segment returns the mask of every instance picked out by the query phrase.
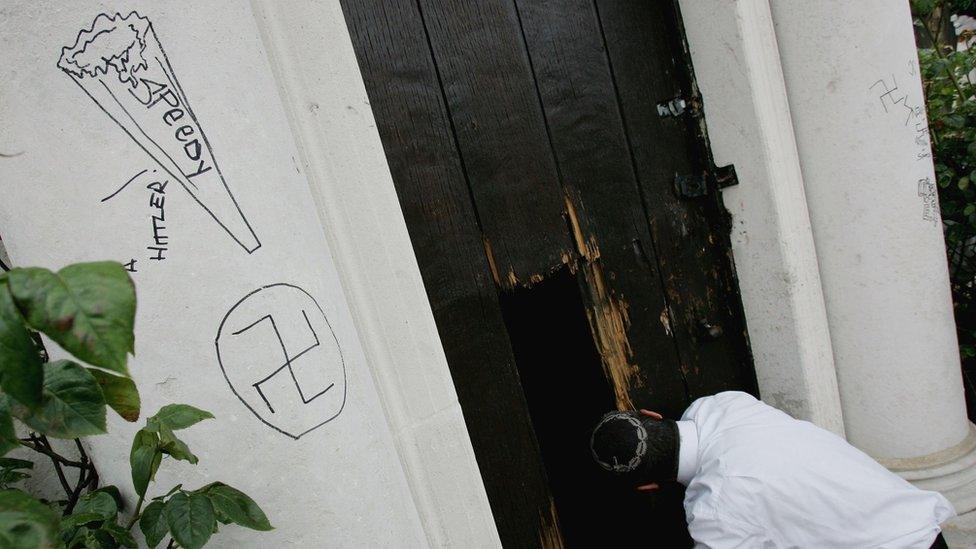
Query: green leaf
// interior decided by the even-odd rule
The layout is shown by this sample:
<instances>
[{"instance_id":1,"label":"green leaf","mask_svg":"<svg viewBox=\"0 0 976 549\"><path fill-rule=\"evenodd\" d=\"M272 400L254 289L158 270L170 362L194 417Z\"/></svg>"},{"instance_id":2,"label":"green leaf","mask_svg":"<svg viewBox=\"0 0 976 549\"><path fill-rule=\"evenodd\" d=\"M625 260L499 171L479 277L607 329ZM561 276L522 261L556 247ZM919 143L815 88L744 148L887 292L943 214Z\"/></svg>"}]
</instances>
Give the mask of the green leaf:
<instances>
[{"instance_id":1,"label":"green leaf","mask_svg":"<svg viewBox=\"0 0 976 549\"><path fill-rule=\"evenodd\" d=\"M73 514L61 519L61 529L62 533L69 533L75 528L94 522L100 522L106 520L103 516L97 513L91 512L86 512L82 513L74 512Z\"/></svg>"},{"instance_id":2,"label":"green leaf","mask_svg":"<svg viewBox=\"0 0 976 549\"><path fill-rule=\"evenodd\" d=\"M6 489L10 488L12 484L30 478L30 474L12 470L6 469L1 471L0 472L0 489Z\"/></svg>"},{"instance_id":3,"label":"green leaf","mask_svg":"<svg viewBox=\"0 0 976 549\"><path fill-rule=\"evenodd\" d=\"M171 404L163 407L153 416L147 420L147 428L157 433L160 425L164 425L173 431L187 428L203 420L210 419L214 417L210 412L196 408L192 406L184 404Z\"/></svg>"},{"instance_id":4,"label":"green leaf","mask_svg":"<svg viewBox=\"0 0 976 549\"><path fill-rule=\"evenodd\" d=\"M106 432L106 407L104 398L96 380L86 368L66 359L44 364L44 386L42 404L38 410L33 411L16 401L8 398L11 414L20 419L32 429L46 435L58 438L76 438Z\"/></svg>"},{"instance_id":5,"label":"green leaf","mask_svg":"<svg viewBox=\"0 0 976 549\"><path fill-rule=\"evenodd\" d=\"M23 492L17 490L10 489L0 491L0 547L23 548L53 546L57 541L59 518L57 514L47 506Z\"/></svg>"},{"instance_id":6,"label":"green leaf","mask_svg":"<svg viewBox=\"0 0 976 549\"><path fill-rule=\"evenodd\" d=\"M65 540L65 548L73 549L81 544L84 545L84 540L89 536L89 529L83 526L74 531L72 536L70 528L62 528L62 540ZM69 534L70 538L68 538Z\"/></svg>"},{"instance_id":7,"label":"green leaf","mask_svg":"<svg viewBox=\"0 0 976 549\"><path fill-rule=\"evenodd\" d=\"M263 511L251 498L242 492L232 487L222 483L216 482L199 491L209 498L218 518L223 518L222 522L232 522L239 525L256 530L265 531L272 530L273 528Z\"/></svg>"},{"instance_id":8,"label":"green leaf","mask_svg":"<svg viewBox=\"0 0 976 549\"><path fill-rule=\"evenodd\" d=\"M98 538L96 538L94 532L88 531L84 539L84 549L106 549Z\"/></svg>"},{"instance_id":9,"label":"green leaf","mask_svg":"<svg viewBox=\"0 0 976 549\"><path fill-rule=\"evenodd\" d=\"M97 514L105 520L109 520L114 521L117 517L118 511L118 507L114 498L109 493L96 491L88 494L79 499L78 503L74 509L74 513L92 513Z\"/></svg>"},{"instance_id":10,"label":"green leaf","mask_svg":"<svg viewBox=\"0 0 976 549\"><path fill-rule=\"evenodd\" d=\"M27 406L34 407L40 405L43 377L42 360L34 341L24 324L24 320L17 308L5 280L0 282L0 387L9 395Z\"/></svg>"},{"instance_id":11,"label":"green leaf","mask_svg":"<svg viewBox=\"0 0 976 549\"><path fill-rule=\"evenodd\" d=\"M165 512L166 504L160 501L152 501L143 511L139 521L139 526L148 545L151 549L158 545L169 532L169 527L166 520Z\"/></svg>"},{"instance_id":12,"label":"green leaf","mask_svg":"<svg viewBox=\"0 0 976 549\"><path fill-rule=\"evenodd\" d=\"M134 382L131 378L114 375L99 369L88 369L99 384L107 404L125 420L131 422L137 421L140 414L140 396Z\"/></svg>"},{"instance_id":13,"label":"green leaf","mask_svg":"<svg viewBox=\"0 0 976 549\"><path fill-rule=\"evenodd\" d=\"M123 266L115 262L98 262L71 265L55 273L43 268L17 268L8 272L8 282L13 298L29 325L44 333L82 361L127 375L127 354L134 352L134 337L133 332L136 300L134 286Z\"/></svg>"},{"instance_id":14,"label":"green leaf","mask_svg":"<svg viewBox=\"0 0 976 549\"><path fill-rule=\"evenodd\" d=\"M71 438L104 433L106 428L104 399L97 383L86 369L75 363L65 360L44 364L44 384L42 404L38 409L33 410L10 398L5 398L0 408L8 408L11 415L18 418L34 430L58 438Z\"/></svg>"},{"instance_id":15,"label":"green leaf","mask_svg":"<svg viewBox=\"0 0 976 549\"><path fill-rule=\"evenodd\" d=\"M117 508L120 512L125 510L125 501L119 489L113 485L106 485L94 491L96 493L105 493L112 497L116 504Z\"/></svg>"},{"instance_id":16,"label":"green leaf","mask_svg":"<svg viewBox=\"0 0 976 549\"><path fill-rule=\"evenodd\" d=\"M137 545L132 535L125 529L116 523L111 521L104 523L99 530L101 532L107 533L117 544L127 548L136 548Z\"/></svg>"},{"instance_id":17,"label":"green leaf","mask_svg":"<svg viewBox=\"0 0 976 549\"><path fill-rule=\"evenodd\" d=\"M159 450L159 439L156 434L145 429L141 429L135 435L130 453L130 463L131 473L134 489L138 495L144 496L149 483L153 479L161 460L162 455Z\"/></svg>"},{"instance_id":18,"label":"green leaf","mask_svg":"<svg viewBox=\"0 0 976 549\"><path fill-rule=\"evenodd\" d=\"M4 455L15 448L20 446L16 433L14 429L13 422L5 403L0 398L0 456Z\"/></svg>"},{"instance_id":19,"label":"green leaf","mask_svg":"<svg viewBox=\"0 0 976 549\"><path fill-rule=\"evenodd\" d=\"M191 452L186 444L181 440L165 425L159 425L160 450L164 453L178 460L183 460L195 465L198 463L198 458Z\"/></svg>"},{"instance_id":20,"label":"green leaf","mask_svg":"<svg viewBox=\"0 0 976 549\"><path fill-rule=\"evenodd\" d=\"M0 468L13 469L33 469L34 463L28 460L19 459L13 458L0 458Z\"/></svg>"},{"instance_id":21,"label":"green leaf","mask_svg":"<svg viewBox=\"0 0 976 549\"><path fill-rule=\"evenodd\" d=\"M166 504L165 513L168 526L172 536L181 546L187 549L200 549L212 536L215 520L214 510L209 498L198 493L177 492Z\"/></svg>"},{"instance_id":22,"label":"green leaf","mask_svg":"<svg viewBox=\"0 0 976 549\"><path fill-rule=\"evenodd\" d=\"M920 16L927 16L935 7L935 0L911 0L910 3L912 14Z\"/></svg>"},{"instance_id":23,"label":"green leaf","mask_svg":"<svg viewBox=\"0 0 976 549\"><path fill-rule=\"evenodd\" d=\"M113 537L106 531L100 528L94 530L90 530L89 534L85 541L85 547L93 549L117 549L118 546Z\"/></svg>"}]
</instances>

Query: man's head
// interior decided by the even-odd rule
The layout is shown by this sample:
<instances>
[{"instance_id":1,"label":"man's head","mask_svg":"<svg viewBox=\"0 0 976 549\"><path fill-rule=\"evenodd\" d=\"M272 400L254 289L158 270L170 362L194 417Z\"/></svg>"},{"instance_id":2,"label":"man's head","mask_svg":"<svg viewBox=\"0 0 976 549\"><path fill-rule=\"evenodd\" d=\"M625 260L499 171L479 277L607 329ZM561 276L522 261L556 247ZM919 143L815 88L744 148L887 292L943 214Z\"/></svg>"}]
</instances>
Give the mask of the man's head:
<instances>
[{"instance_id":1,"label":"man's head","mask_svg":"<svg viewBox=\"0 0 976 549\"><path fill-rule=\"evenodd\" d=\"M671 420L665 420L658 414L643 410L639 412L627 411L607 413L596 426L591 437L591 449L593 457L602 468L627 483L642 487L656 487L656 483L675 479L677 475L679 443L677 424Z\"/></svg>"}]
</instances>

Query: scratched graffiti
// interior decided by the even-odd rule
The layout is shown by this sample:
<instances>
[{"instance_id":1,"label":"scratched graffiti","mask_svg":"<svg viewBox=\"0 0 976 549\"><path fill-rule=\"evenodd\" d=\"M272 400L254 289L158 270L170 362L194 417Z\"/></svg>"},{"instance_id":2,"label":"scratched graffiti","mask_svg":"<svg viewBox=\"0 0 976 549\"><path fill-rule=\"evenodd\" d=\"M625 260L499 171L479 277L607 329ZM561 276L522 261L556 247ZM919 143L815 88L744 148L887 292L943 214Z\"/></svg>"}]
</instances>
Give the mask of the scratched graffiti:
<instances>
[{"instance_id":1,"label":"scratched graffiti","mask_svg":"<svg viewBox=\"0 0 976 549\"><path fill-rule=\"evenodd\" d=\"M878 93L878 98L885 113L891 114L903 117L903 125L911 129L913 139L917 148L915 159L919 161L931 157L931 149L929 139L929 130L925 113L921 101L899 87L896 77L893 73L889 78L879 79L868 88Z\"/></svg>"},{"instance_id":2,"label":"scratched graffiti","mask_svg":"<svg viewBox=\"0 0 976 549\"><path fill-rule=\"evenodd\" d=\"M894 73L887 77L878 79L868 87L870 92L874 93L884 113L889 116L896 116L906 129L906 133L913 142L914 150L914 158L916 162L930 162L932 155L928 124L922 98L916 97L911 88L899 85L898 78ZM917 194L921 201L922 220L935 223L940 219L938 205L938 194L934 184L928 176L917 180ZM917 60L913 58L908 61L908 67L903 80L910 81L917 79L919 74Z\"/></svg>"},{"instance_id":3,"label":"scratched graffiti","mask_svg":"<svg viewBox=\"0 0 976 549\"><path fill-rule=\"evenodd\" d=\"M941 219L938 200L938 195L936 185L929 176L918 180L918 196L922 199L923 205L923 220L935 224Z\"/></svg>"},{"instance_id":4,"label":"scratched graffiti","mask_svg":"<svg viewBox=\"0 0 976 549\"><path fill-rule=\"evenodd\" d=\"M128 16L99 14L88 28L79 32L73 45L64 47L57 64L94 102L110 118L191 196L235 242L250 254L262 245L240 208L216 162L209 142L181 86L149 20L133 11Z\"/></svg>"}]
</instances>

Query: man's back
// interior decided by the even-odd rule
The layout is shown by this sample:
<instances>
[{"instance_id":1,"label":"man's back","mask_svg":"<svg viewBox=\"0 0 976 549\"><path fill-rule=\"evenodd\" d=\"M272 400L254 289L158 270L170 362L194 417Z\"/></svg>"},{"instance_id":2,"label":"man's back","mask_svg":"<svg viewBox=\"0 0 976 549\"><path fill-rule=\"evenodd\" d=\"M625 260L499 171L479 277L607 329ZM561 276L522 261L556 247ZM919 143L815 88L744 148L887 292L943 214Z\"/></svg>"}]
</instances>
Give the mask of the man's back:
<instances>
[{"instance_id":1,"label":"man's back","mask_svg":"<svg viewBox=\"0 0 976 549\"><path fill-rule=\"evenodd\" d=\"M709 547L840 547L928 548L939 531L939 523L955 515L950 503L937 493L918 490L840 438L809 423L796 420L744 393L728 392L696 400L681 419L693 421L697 429L697 465L688 483L685 505L690 531L695 540ZM682 453L696 442L681 439Z\"/></svg>"}]
</instances>

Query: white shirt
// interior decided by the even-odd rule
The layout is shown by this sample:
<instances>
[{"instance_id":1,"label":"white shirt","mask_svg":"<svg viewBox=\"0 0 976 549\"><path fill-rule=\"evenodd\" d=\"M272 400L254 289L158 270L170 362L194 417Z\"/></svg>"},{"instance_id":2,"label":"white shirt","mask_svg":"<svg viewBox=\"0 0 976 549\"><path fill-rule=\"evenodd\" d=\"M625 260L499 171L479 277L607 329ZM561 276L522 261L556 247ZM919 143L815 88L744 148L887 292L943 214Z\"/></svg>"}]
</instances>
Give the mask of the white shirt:
<instances>
[{"instance_id":1,"label":"white shirt","mask_svg":"<svg viewBox=\"0 0 976 549\"><path fill-rule=\"evenodd\" d=\"M727 392L695 400L678 423L680 439L678 480L687 486L684 504L690 532L698 548L886 548L929 548L940 530L940 523L956 515L950 503L939 493L917 489L839 437L808 422L796 420L743 392Z\"/></svg>"}]
</instances>

